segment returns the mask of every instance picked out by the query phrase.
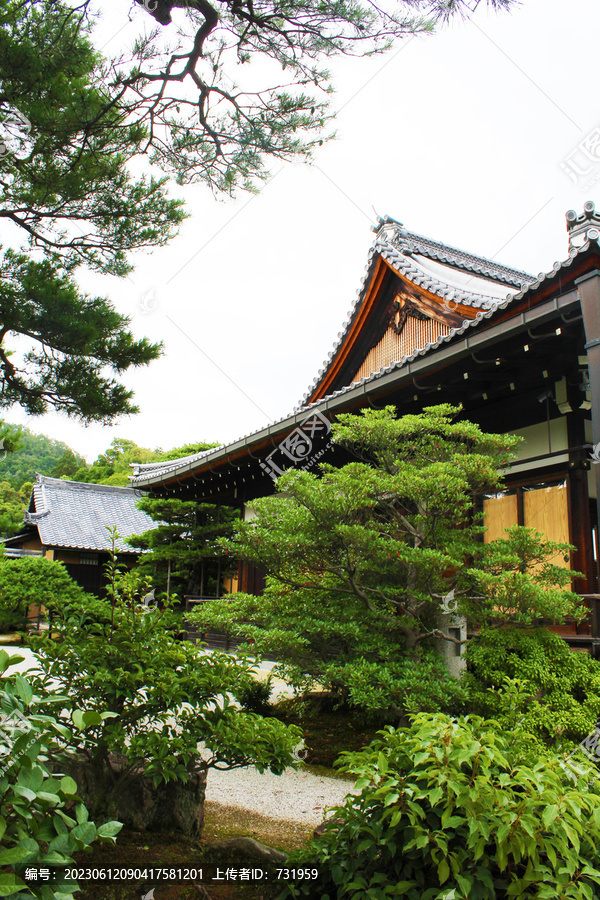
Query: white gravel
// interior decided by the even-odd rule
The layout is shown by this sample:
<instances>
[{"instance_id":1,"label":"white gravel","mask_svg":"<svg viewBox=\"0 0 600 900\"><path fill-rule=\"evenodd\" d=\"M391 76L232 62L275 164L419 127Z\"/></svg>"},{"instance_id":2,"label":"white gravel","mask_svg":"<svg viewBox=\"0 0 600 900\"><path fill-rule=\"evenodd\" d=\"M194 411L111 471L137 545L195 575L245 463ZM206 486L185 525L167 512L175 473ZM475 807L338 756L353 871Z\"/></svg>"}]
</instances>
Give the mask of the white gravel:
<instances>
[{"instance_id":1,"label":"white gravel","mask_svg":"<svg viewBox=\"0 0 600 900\"><path fill-rule=\"evenodd\" d=\"M270 818L314 826L327 817L327 808L343 804L347 793L357 793L353 781L316 775L302 768L295 770L289 767L280 777L268 771L261 774L253 766L226 771L209 770L207 782L206 799L226 806L249 810ZM24 661L9 669L9 673L30 671L36 667L36 658L30 649L5 646L1 648L25 657ZM275 679L274 692L278 697L289 695L289 687ZM273 664L265 663L258 677L266 677Z\"/></svg>"},{"instance_id":2,"label":"white gravel","mask_svg":"<svg viewBox=\"0 0 600 900\"><path fill-rule=\"evenodd\" d=\"M348 793L358 793L351 781L315 775L307 771L287 769L280 777L268 771L261 774L252 766L228 771L209 770L207 779L206 800L228 806L249 810L270 818L310 825L318 825L327 815L327 808L343 804Z\"/></svg>"}]
</instances>

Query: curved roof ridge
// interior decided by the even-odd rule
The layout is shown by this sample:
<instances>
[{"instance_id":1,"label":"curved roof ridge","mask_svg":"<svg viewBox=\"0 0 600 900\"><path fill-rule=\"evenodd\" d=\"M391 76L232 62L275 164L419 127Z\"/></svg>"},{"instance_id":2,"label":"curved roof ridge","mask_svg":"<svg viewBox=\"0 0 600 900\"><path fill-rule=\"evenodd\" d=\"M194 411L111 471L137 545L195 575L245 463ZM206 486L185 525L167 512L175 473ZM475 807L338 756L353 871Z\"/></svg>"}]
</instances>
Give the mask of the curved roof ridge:
<instances>
[{"instance_id":1,"label":"curved roof ridge","mask_svg":"<svg viewBox=\"0 0 600 900\"><path fill-rule=\"evenodd\" d=\"M528 283L535 281L535 277L528 273L496 262L484 257L464 251L449 244L440 242L408 230L398 221L386 215L376 229L378 237L387 230L392 232L392 239L386 238L386 242L401 248L409 253L416 252L429 258L469 272L476 272L481 275L504 283L513 287L521 288Z\"/></svg>"},{"instance_id":2,"label":"curved roof ridge","mask_svg":"<svg viewBox=\"0 0 600 900\"><path fill-rule=\"evenodd\" d=\"M406 251L402 243L396 244L387 239L385 229L400 227L406 238L410 235L442 250L446 253L462 257L462 263L455 266L483 278L494 279L484 267L493 268L496 274L502 269L512 277L497 275L494 285L498 290L498 281L505 285L510 285L517 291L535 281L534 276L501 266L481 257L472 256L448 245L441 244L408 232L401 224L391 219L379 227L375 240L370 250L365 272L355 300L330 353L301 401L302 405L315 392L343 344L351 328L354 318L364 301L374 262L377 256L381 257L396 273L402 275L414 284L438 296L446 302L454 302L480 309L493 309L504 299L483 293L470 291L463 287L446 282L430 272L423 272L411 258L411 250ZM434 258L439 262L448 262L448 258L442 261L441 256ZM507 291L507 297L513 296L513 292ZM422 253L432 260L433 255ZM473 262L467 265L467 259Z\"/></svg>"},{"instance_id":3,"label":"curved roof ridge","mask_svg":"<svg viewBox=\"0 0 600 900\"><path fill-rule=\"evenodd\" d=\"M497 302L497 298L482 293L470 291L443 281L430 273L425 273L414 264L394 247L383 245L380 254L395 270L409 278L412 282L445 300L449 300L477 308L490 308Z\"/></svg>"},{"instance_id":4,"label":"curved roof ridge","mask_svg":"<svg viewBox=\"0 0 600 900\"><path fill-rule=\"evenodd\" d=\"M82 482L48 476L40 473L36 473L36 481L34 484L34 488L38 485L42 486L47 485L55 488L62 489L86 491L100 491L109 493L130 492L132 488L128 486Z\"/></svg>"}]
</instances>

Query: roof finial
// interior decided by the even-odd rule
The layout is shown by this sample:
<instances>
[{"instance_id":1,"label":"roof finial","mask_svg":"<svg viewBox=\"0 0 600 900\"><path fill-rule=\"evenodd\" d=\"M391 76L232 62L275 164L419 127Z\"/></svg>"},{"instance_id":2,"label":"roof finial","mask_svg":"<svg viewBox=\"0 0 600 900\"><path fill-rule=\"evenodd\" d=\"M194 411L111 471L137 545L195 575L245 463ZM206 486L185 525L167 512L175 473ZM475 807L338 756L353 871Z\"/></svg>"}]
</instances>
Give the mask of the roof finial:
<instances>
[{"instance_id":1,"label":"roof finial","mask_svg":"<svg viewBox=\"0 0 600 900\"><path fill-rule=\"evenodd\" d=\"M598 240L600 237L600 214L596 213L594 201L588 200L583 204L583 214L578 215L575 210L568 210L566 214L566 220L569 239L569 249L580 249L588 240Z\"/></svg>"},{"instance_id":2,"label":"roof finial","mask_svg":"<svg viewBox=\"0 0 600 900\"><path fill-rule=\"evenodd\" d=\"M402 223L390 216L391 215L386 214L385 216L377 215L377 223L371 226L371 230L376 233L380 231L384 226L392 224L403 227L403 223Z\"/></svg>"}]
</instances>

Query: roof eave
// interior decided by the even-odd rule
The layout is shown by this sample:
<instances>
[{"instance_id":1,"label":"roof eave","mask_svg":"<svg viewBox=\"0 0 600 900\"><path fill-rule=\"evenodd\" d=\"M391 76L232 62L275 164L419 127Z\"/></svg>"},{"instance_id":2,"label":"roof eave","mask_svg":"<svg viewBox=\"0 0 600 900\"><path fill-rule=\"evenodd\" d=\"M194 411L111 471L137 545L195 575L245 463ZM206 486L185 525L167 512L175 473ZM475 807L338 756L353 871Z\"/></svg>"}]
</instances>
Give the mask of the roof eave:
<instances>
[{"instance_id":1,"label":"roof eave","mask_svg":"<svg viewBox=\"0 0 600 900\"><path fill-rule=\"evenodd\" d=\"M303 421L310 410L317 410L324 414L341 412L359 398L375 391L386 393L391 385L398 388L430 369L437 369L448 360L457 361L486 345L491 345L553 318L558 313L579 305L579 295L575 288L562 295L553 297L538 305L532 306L496 324L490 324L484 329L477 328L484 319L490 319L506 309L515 300L502 302L496 309L480 314L456 332L441 339L438 346L415 354L413 359L409 359L391 367L389 372L377 373L363 379L358 383L336 392L310 404L277 423L222 448L221 452L215 453L208 464L194 468L188 464L166 478L155 477L136 480L135 487L141 490L178 483L194 472L205 474L212 471L212 467L234 462L236 456L245 455L244 451L251 447L255 450L269 443L274 447L279 439ZM529 289L520 293L522 299Z\"/></svg>"}]
</instances>

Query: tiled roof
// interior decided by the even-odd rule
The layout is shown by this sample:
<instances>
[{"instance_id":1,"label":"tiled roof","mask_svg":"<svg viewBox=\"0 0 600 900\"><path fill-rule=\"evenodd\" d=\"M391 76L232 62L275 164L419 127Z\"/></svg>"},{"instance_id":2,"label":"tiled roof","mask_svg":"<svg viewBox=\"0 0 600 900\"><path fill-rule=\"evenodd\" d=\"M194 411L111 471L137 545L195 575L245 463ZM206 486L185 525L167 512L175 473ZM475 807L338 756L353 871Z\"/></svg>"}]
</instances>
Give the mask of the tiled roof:
<instances>
[{"instance_id":1,"label":"tiled roof","mask_svg":"<svg viewBox=\"0 0 600 900\"><path fill-rule=\"evenodd\" d=\"M480 275L493 281L500 282L512 287L522 288L535 279L530 274L504 266L486 258L477 256L409 231L400 223L387 216L381 220L377 230L380 242L383 238L389 243L408 254L415 253L455 268Z\"/></svg>"},{"instance_id":2,"label":"tiled roof","mask_svg":"<svg viewBox=\"0 0 600 900\"><path fill-rule=\"evenodd\" d=\"M148 487L163 476L171 477L180 471L182 476L194 468L194 462L214 455L220 457L241 445L252 445L252 440L255 436L265 432L276 431L277 427L293 416L297 418L339 396L358 390L366 383L373 382L395 370L401 369L418 358L434 353L437 349L463 335L471 329L476 328L484 321L490 320L496 311L505 309L512 303L523 298L530 292L538 289L543 282L568 269L577 257L588 251L592 245L600 249L600 237L588 240L580 248L570 248L567 260L555 262L550 272L540 273L537 277L527 276L529 280L518 293L508 293L505 299L493 301L487 309L481 308L472 320L464 320L460 327L451 328L448 334L440 336L437 340L385 367L379 371L341 388L311 403L304 402L295 408L292 414L280 418L264 429L243 436L227 444L181 460L173 460L166 464L156 464L156 469L144 471L132 478L132 483L141 489ZM365 282L371 269L369 264Z\"/></svg>"},{"instance_id":3,"label":"tiled roof","mask_svg":"<svg viewBox=\"0 0 600 900\"><path fill-rule=\"evenodd\" d=\"M555 262L553 267L548 273L541 273L517 293L509 293L503 301L497 301L487 310L480 310L473 320L464 320L462 326L455 328L451 328L448 334L440 336L435 342L426 344L424 348L418 349L379 371L361 379L322 398L323 401L335 397L354 389L358 385L372 381L383 375L400 368L420 357L428 354L444 344L450 342L456 337L463 334L471 328L476 327L485 319L489 319L499 309L506 309L513 301L522 299L527 293L540 287L543 282L552 278L559 272L563 271L569 267L577 257L587 251L593 243L600 249L600 235L596 240L586 241L580 248L570 248L567 260ZM317 406L322 400L300 406L303 411Z\"/></svg>"},{"instance_id":4,"label":"tiled roof","mask_svg":"<svg viewBox=\"0 0 600 900\"><path fill-rule=\"evenodd\" d=\"M177 468L183 464L196 461L209 454L213 450L217 450L221 447L216 447L208 450L199 451L198 453L168 461L145 463L130 463L133 478L158 471L168 471L173 467Z\"/></svg>"},{"instance_id":5,"label":"tiled roof","mask_svg":"<svg viewBox=\"0 0 600 900\"><path fill-rule=\"evenodd\" d=\"M82 550L105 551L110 549L111 541L107 527L116 526L120 538L117 542L117 550L126 553L136 553L134 549L124 542L124 538L155 528L157 524L145 513L135 507L141 496L134 488L83 483L53 478L37 474L29 511L25 513L25 521L37 527L42 544L51 547L77 548Z\"/></svg>"},{"instance_id":6,"label":"tiled roof","mask_svg":"<svg viewBox=\"0 0 600 900\"><path fill-rule=\"evenodd\" d=\"M511 295L507 290L507 285L519 291L536 280L533 276L432 240L406 230L402 224L387 217L380 220L376 238L370 252L364 276L355 301L332 349L301 403L306 403L316 390L343 346L355 318L358 314L367 294L373 268L378 258L382 258L401 276L416 286L438 296L447 304L453 304L451 308L455 310L457 304L485 310L494 309L498 303ZM470 277L465 278L463 273L469 273Z\"/></svg>"}]
</instances>

